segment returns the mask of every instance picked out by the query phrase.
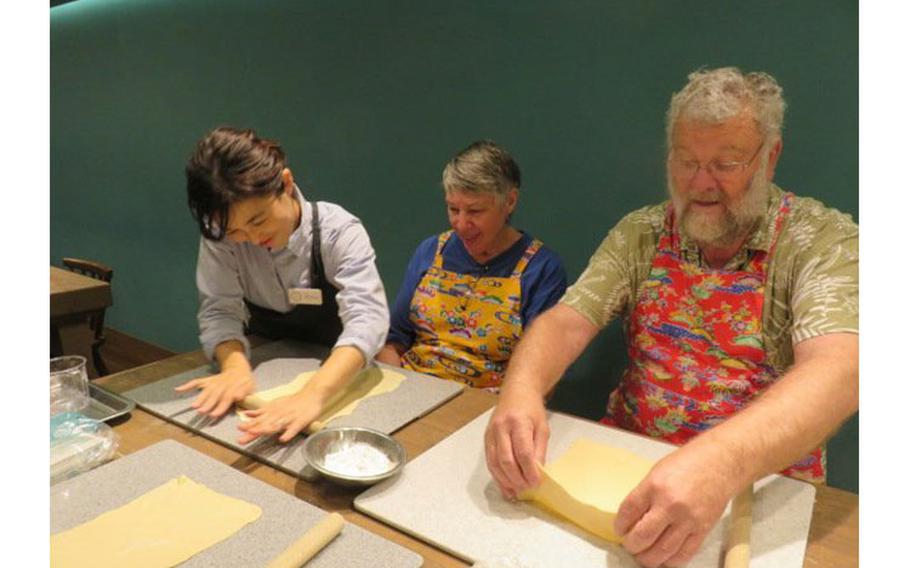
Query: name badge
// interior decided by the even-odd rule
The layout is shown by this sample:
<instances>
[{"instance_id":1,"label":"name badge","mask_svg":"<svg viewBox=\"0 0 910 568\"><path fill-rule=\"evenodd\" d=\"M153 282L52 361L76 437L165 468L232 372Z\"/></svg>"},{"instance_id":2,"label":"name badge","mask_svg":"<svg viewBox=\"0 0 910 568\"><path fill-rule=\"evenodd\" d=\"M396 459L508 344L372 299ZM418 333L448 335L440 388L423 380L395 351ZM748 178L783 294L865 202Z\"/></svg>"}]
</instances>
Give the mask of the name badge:
<instances>
[{"instance_id":1,"label":"name badge","mask_svg":"<svg viewBox=\"0 0 910 568\"><path fill-rule=\"evenodd\" d=\"M292 288L288 290L288 300L293 305L322 305L323 301L321 289L309 288Z\"/></svg>"}]
</instances>

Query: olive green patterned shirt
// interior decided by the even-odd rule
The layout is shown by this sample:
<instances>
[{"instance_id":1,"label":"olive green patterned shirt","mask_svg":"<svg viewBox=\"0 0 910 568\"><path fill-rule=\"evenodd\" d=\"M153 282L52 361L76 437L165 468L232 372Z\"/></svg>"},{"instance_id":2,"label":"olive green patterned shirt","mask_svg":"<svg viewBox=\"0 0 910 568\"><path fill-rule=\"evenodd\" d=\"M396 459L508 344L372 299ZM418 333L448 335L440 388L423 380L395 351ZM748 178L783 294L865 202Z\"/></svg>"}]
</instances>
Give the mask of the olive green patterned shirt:
<instances>
[{"instance_id":1,"label":"olive green patterned shirt","mask_svg":"<svg viewBox=\"0 0 910 568\"><path fill-rule=\"evenodd\" d=\"M768 362L780 374L793 364L793 345L810 338L837 332L858 333L858 227L850 217L811 198L796 197L784 222L768 268L762 319L762 334ZM568 289L561 302L575 309L595 325L602 328L617 316L622 315L628 332L628 319L637 301L641 285L646 281L665 223L668 202L637 210L627 215L611 230L590 259L588 266L576 282ZM767 212L762 223L725 269L739 270L757 250L768 251L783 192L776 186L772 186ZM682 238L681 249L684 260L706 267L697 245Z\"/></svg>"}]
</instances>

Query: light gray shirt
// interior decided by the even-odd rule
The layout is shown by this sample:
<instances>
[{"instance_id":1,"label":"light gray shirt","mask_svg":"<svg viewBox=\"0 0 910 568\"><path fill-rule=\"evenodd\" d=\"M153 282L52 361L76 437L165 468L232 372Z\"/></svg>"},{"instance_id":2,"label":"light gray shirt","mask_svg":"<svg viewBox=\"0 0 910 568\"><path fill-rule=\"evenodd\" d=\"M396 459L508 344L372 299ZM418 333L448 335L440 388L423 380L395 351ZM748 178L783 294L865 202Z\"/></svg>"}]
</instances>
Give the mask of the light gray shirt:
<instances>
[{"instance_id":1,"label":"light gray shirt","mask_svg":"<svg viewBox=\"0 0 910 568\"><path fill-rule=\"evenodd\" d=\"M291 235L287 247L275 252L248 242L236 243L226 238L218 242L201 237L196 277L200 303L197 315L200 331L200 341L207 358L213 359L216 345L234 338L242 343L249 358L250 346L242 331L249 317L243 299L284 314L294 308L287 297L289 288L310 288L312 279L312 205L306 201L295 186L296 197L301 205L301 223ZM318 202L322 257L327 280L339 290L336 296L343 330L334 347L350 345L359 349L367 360L371 360L384 344L389 325L389 312L382 282L375 264L375 253L365 229L359 219L334 203Z\"/></svg>"}]
</instances>

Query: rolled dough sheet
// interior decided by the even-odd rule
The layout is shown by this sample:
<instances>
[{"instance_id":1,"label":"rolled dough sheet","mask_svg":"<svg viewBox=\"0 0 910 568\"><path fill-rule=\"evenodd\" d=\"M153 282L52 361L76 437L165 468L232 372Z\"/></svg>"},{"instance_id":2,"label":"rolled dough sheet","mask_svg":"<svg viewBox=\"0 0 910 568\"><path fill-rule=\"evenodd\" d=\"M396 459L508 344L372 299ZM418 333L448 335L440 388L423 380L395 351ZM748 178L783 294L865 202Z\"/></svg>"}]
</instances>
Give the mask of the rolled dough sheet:
<instances>
[{"instance_id":1,"label":"rolled dough sheet","mask_svg":"<svg viewBox=\"0 0 910 568\"><path fill-rule=\"evenodd\" d=\"M218 493L183 475L169 481L121 507L107 512L86 523L51 536L51 568L79 568L89 566L96 568L168 568L178 565L200 552L228 538L245 526L257 520L262 514L260 507L241 500Z\"/></svg>"},{"instance_id":2,"label":"rolled dough sheet","mask_svg":"<svg viewBox=\"0 0 910 568\"><path fill-rule=\"evenodd\" d=\"M616 514L622 501L647 474L654 462L626 450L605 445L583 438L574 441L562 456L542 468L542 482L538 487L524 492L518 498L528 500L602 538L617 543L622 540L614 533L613 525Z\"/></svg>"},{"instance_id":3,"label":"rolled dough sheet","mask_svg":"<svg viewBox=\"0 0 910 568\"><path fill-rule=\"evenodd\" d=\"M361 371L351 380L350 384L331 399L323 412L313 424L323 425L336 418L351 414L363 399L383 394L397 389L405 378L403 374L383 368L372 366ZM308 383L316 371L302 373L288 383L248 396L240 402L239 407L246 409L257 409L278 398L296 393ZM249 420L242 411L238 411L241 420Z\"/></svg>"}]
</instances>

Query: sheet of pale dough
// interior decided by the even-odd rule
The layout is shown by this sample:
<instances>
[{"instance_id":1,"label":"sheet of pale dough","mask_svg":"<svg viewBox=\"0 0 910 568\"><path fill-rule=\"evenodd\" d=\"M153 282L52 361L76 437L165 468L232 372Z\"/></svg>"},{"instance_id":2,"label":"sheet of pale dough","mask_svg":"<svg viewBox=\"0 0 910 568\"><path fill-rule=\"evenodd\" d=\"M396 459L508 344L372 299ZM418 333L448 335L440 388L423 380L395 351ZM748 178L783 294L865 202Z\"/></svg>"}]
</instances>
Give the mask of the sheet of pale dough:
<instances>
[{"instance_id":1,"label":"sheet of pale dough","mask_svg":"<svg viewBox=\"0 0 910 568\"><path fill-rule=\"evenodd\" d=\"M200 552L228 538L248 524L258 519L262 512L259 506L213 491L185 476L180 476L148 492L118 509L109 511L81 525L51 536L51 568L79 568L89 566L96 568L168 568L178 565Z\"/></svg>"},{"instance_id":2,"label":"sheet of pale dough","mask_svg":"<svg viewBox=\"0 0 910 568\"><path fill-rule=\"evenodd\" d=\"M406 376L388 369L371 366L359 372L351 381L349 385L334 396L329 402L323 412L314 423L323 425L336 418L351 414L362 400L389 392L397 389ZM255 409L260 408L269 402L283 396L287 396L297 392L307 384L316 371L311 371L300 374L290 382L267 390L255 393L247 397L240 402L239 406L245 409ZM246 416L241 412L237 412L242 420L247 420Z\"/></svg>"},{"instance_id":3,"label":"sheet of pale dough","mask_svg":"<svg viewBox=\"0 0 910 568\"><path fill-rule=\"evenodd\" d=\"M549 511L565 518L597 536L613 542L620 542L620 538L614 533L613 523L621 502L645 476L655 463L626 450L605 445L583 438L574 441L562 456L542 468L542 483L536 488L522 493L518 498L532 501Z\"/></svg>"}]
</instances>

